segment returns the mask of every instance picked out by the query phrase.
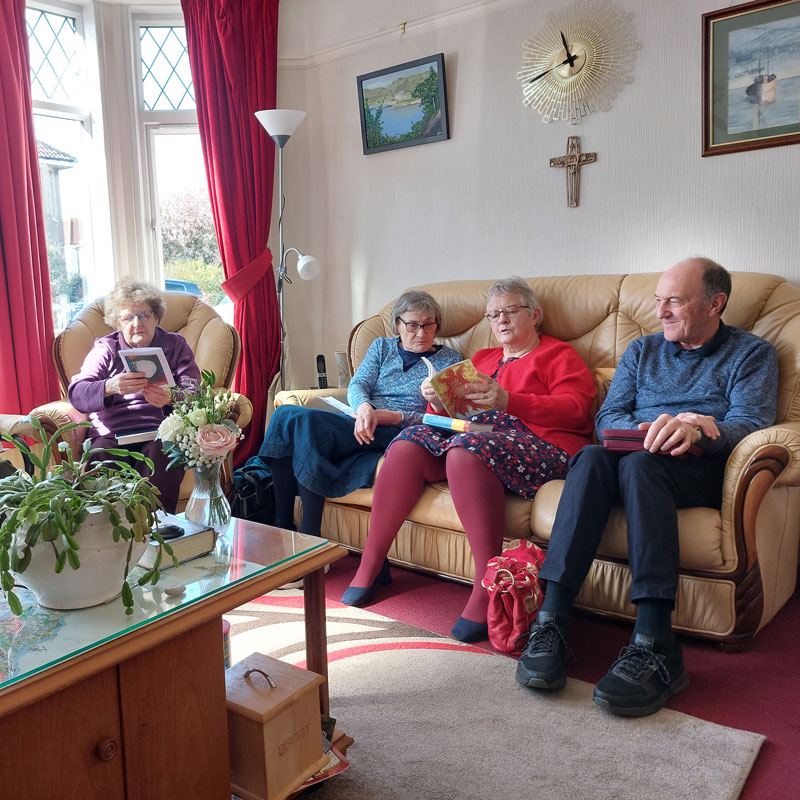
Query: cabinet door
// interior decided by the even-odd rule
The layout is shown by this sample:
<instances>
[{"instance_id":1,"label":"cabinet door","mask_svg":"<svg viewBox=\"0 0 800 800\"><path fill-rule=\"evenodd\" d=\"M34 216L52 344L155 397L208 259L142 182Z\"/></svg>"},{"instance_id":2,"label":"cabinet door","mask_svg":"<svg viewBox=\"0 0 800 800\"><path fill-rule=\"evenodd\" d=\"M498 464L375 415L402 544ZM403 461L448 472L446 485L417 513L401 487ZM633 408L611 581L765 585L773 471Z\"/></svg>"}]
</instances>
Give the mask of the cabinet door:
<instances>
[{"instance_id":1,"label":"cabinet door","mask_svg":"<svg viewBox=\"0 0 800 800\"><path fill-rule=\"evenodd\" d=\"M84 800L106 800L124 797L123 762L119 717L117 671L113 667L10 715L0 719L0 740L4 749L0 794L2 800L21 800L25 798L80 798Z\"/></svg>"},{"instance_id":2,"label":"cabinet door","mask_svg":"<svg viewBox=\"0 0 800 800\"><path fill-rule=\"evenodd\" d=\"M230 796L230 779L223 649L221 620L214 619L119 665L120 701L124 738L127 796L128 800L153 800L157 798L191 798L195 800L216 800Z\"/></svg>"}]
</instances>

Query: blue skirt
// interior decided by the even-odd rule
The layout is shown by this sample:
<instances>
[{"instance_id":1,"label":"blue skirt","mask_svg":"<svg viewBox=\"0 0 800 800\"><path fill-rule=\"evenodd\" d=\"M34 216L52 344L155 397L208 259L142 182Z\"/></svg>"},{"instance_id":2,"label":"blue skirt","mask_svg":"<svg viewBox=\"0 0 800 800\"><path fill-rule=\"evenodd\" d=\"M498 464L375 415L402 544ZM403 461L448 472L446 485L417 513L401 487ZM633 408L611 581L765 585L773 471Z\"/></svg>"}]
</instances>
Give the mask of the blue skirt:
<instances>
[{"instance_id":1,"label":"blue skirt","mask_svg":"<svg viewBox=\"0 0 800 800\"><path fill-rule=\"evenodd\" d=\"M377 426L374 433L374 441L366 445L360 445L354 436L355 418L295 405L281 405L271 415L265 438L258 455L264 458L291 458L294 473L299 484L324 497L341 497L356 489L371 486L378 461L391 441L403 429L397 426Z\"/></svg>"}]
</instances>

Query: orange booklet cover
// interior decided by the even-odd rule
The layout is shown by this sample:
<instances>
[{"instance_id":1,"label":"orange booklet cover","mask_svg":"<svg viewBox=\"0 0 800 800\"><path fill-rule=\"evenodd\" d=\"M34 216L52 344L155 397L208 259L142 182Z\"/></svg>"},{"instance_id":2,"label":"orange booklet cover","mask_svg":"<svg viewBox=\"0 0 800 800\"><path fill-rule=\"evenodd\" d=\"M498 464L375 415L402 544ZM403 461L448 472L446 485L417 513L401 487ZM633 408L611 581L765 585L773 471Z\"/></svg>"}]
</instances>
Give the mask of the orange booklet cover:
<instances>
[{"instance_id":1,"label":"orange booklet cover","mask_svg":"<svg viewBox=\"0 0 800 800\"><path fill-rule=\"evenodd\" d=\"M487 406L477 404L464 398L464 384L469 383L482 382L477 370L471 359L465 359L446 368L430 378L431 384L449 416L460 419L468 419L476 414L487 410Z\"/></svg>"}]
</instances>

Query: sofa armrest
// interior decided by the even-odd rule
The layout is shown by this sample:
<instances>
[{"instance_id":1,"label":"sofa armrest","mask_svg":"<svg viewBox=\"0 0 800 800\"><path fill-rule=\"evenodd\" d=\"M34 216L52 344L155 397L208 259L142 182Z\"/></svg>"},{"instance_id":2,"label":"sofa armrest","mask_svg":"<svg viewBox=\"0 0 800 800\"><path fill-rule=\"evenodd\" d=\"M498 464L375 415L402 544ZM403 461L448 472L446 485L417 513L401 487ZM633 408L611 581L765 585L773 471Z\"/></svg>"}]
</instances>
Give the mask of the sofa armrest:
<instances>
[{"instance_id":1,"label":"sofa armrest","mask_svg":"<svg viewBox=\"0 0 800 800\"><path fill-rule=\"evenodd\" d=\"M757 535L757 515L762 502L771 488L800 486L800 422L785 422L752 433L739 442L728 459L723 487L721 518L723 536L732 537L737 555L737 580L752 571L758 560Z\"/></svg>"},{"instance_id":2,"label":"sofa armrest","mask_svg":"<svg viewBox=\"0 0 800 800\"><path fill-rule=\"evenodd\" d=\"M52 436L58 428L72 422L82 422L88 420L88 415L79 412L67 401L61 400L45 404L35 408L30 412L30 416L37 417L48 437ZM67 441L69 445L75 460L79 459L88 428L82 426L69 431L62 437L62 441ZM54 442L53 451L53 456L57 461L61 460L57 450L58 442Z\"/></svg>"},{"instance_id":3,"label":"sofa armrest","mask_svg":"<svg viewBox=\"0 0 800 800\"><path fill-rule=\"evenodd\" d=\"M327 397L333 397L347 404L347 388L339 388L333 387L326 389L298 389L284 390L276 393L274 403L276 407L284 404L291 405L300 405L305 406L309 405L314 398Z\"/></svg>"},{"instance_id":4,"label":"sofa armrest","mask_svg":"<svg viewBox=\"0 0 800 800\"><path fill-rule=\"evenodd\" d=\"M232 392L232 396L236 404L234 411L234 420L240 428L244 429L249 424L252 419L253 411L253 406L251 401L243 394Z\"/></svg>"}]
</instances>

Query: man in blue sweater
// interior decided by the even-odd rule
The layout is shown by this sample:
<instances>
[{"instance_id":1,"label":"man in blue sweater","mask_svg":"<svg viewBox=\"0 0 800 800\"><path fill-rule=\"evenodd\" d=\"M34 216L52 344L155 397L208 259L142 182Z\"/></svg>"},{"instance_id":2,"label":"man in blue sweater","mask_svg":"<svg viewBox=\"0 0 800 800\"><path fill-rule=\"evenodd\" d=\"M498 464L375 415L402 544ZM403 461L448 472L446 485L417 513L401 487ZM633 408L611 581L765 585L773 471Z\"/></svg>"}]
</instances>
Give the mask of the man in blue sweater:
<instances>
[{"instance_id":1,"label":"man in blue sweater","mask_svg":"<svg viewBox=\"0 0 800 800\"><path fill-rule=\"evenodd\" d=\"M540 577L546 581L546 597L517 668L516 681L531 688L555 689L565 685L570 616L573 602L590 568L612 507L623 505L627 521L632 602L638 610L631 642L594 689L594 703L623 716L641 716L656 713L672 695L689 685L681 648L670 627L679 573L678 508L702 506L720 508L726 459L742 437L775 421L778 372L777 355L772 345L755 335L724 325L720 318L731 292L731 277L722 266L702 257L685 260L664 273L657 284L655 302L664 332L635 339L621 357L608 394L595 420L598 434L609 428L647 430L643 450L626 454L598 446L586 446L572 459ZM693 444L701 448L702 456L681 458Z\"/></svg>"}]
</instances>

